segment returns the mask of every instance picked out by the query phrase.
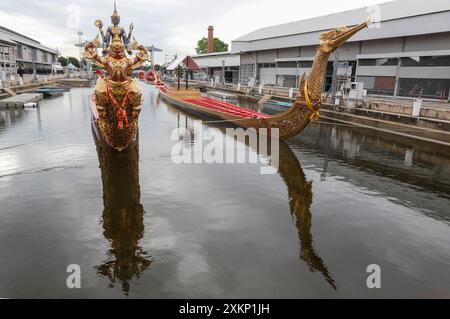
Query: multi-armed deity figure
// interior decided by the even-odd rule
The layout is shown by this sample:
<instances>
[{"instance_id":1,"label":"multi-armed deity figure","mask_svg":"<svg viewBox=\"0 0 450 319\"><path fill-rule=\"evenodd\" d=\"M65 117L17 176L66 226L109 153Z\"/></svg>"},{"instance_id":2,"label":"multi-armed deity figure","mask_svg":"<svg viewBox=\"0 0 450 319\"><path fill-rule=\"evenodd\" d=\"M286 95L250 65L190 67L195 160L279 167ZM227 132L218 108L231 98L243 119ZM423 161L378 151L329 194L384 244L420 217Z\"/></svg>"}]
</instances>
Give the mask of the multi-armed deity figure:
<instances>
[{"instance_id":1,"label":"multi-armed deity figure","mask_svg":"<svg viewBox=\"0 0 450 319\"><path fill-rule=\"evenodd\" d=\"M119 151L125 150L136 139L138 128L138 117L141 110L141 89L138 81L131 77L132 71L150 59L148 52L144 46L137 43L136 38L131 41L133 26L131 24L128 36L123 28L119 26L120 18L115 3L112 18L112 24L104 34L103 29L103 24L99 19L95 23L100 30L102 38L102 43L98 35L93 41L86 44L84 50L84 56L98 66L107 72L102 74L96 85L92 103L93 113L101 135L109 145ZM99 48L103 48L101 57L97 52ZM135 56L131 57L132 50L138 51Z\"/></svg>"}]
</instances>

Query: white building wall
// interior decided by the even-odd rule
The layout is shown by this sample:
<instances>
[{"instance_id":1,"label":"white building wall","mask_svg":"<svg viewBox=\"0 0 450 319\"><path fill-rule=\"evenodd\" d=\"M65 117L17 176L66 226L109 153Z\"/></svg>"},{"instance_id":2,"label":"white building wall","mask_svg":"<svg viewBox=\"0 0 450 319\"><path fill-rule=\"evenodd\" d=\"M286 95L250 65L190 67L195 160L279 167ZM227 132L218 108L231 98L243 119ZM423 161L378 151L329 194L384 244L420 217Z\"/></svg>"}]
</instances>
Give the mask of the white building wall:
<instances>
[{"instance_id":1,"label":"white building wall","mask_svg":"<svg viewBox=\"0 0 450 319\"><path fill-rule=\"evenodd\" d=\"M227 67L238 66L240 65L240 57L237 53L233 55L224 55L202 56L198 56L193 58L201 68L214 67L222 67L223 63L222 61L225 61L225 66Z\"/></svg>"},{"instance_id":2,"label":"white building wall","mask_svg":"<svg viewBox=\"0 0 450 319\"><path fill-rule=\"evenodd\" d=\"M290 48L280 49L278 53L278 58L288 58L299 57L299 48L297 47L292 47L294 48Z\"/></svg>"},{"instance_id":3,"label":"white building wall","mask_svg":"<svg viewBox=\"0 0 450 319\"><path fill-rule=\"evenodd\" d=\"M301 57L311 57L315 56L315 55L317 51L317 46L304 46L306 47L301 47Z\"/></svg>"},{"instance_id":4,"label":"white building wall","mask_svg":"<svg viewBox=\"0 0 450 319\"><path fill-rule=\"evenodd\" d=\"M274 63L274 62L277 57L277 50L265 50L267 51L262 51L258 52L258 63Z\"/></svg>"},{"instance_id":5,"label":"white building wall","mask_svg":"<svg viewBox=\"0 0 450 319\"><path fill-rule=\"evenodd\" d=\"M434 50L446 50L450 49L450 33L443 33L439 34L435 34L431 36L430 35L422 36L407 37L405 41L405 51L407 52L422 51L426 51L431 49Z\"/></svg>"},{"instance_id":6,"label":"white building wall","mask_svg":"<svg viewBox=\"0 0 450 319\"><path fill-rule=\"evenodd\" d=\"M260 82L262 82L266 85L275 85L276 83L276 69L274 68L260 68Z\"/></svg>"},{"instance_id":7,"label":"white building wall","mask_svg":"<svg viewBox=\"0 0 450 319\"><path fill-rule=\"evenodd\" d=\"M306 75L309 75L312 69L313 68L299 68L298 71L298 75L301 76L306 73Z\"/></svg>"},{"instance_id":8,"label":"white building wall","mask_svg":"<svg viewBox=\"0 0 450 319\"><path fill-rule=\"evenodd\" d=\"M244 53L246 54L242 54L240 58L240 64L252 64L256 63L256 53Z\"/></svg>"},{"instance_id":9,"label":"white building wall","mask_svg":"<svg viewBox=\"0 0 450 319\"><path fill-rule=\"evenodd\" d=\"M276 72L277 75L298 75L298 73L297 68L278 68Z\"/></svg>"},{"instance_id":10,"label":"white building wall","mask_svg":"<svg viewBox=\"0 0 450 319\"><path fill-rule=\"evenodd\" d=\"M351 61L355 61L356 59L356 55L359 54L360 48L360 43L358 42L353 42L349 43L345 43L339 50L339 57L341 61L349 60ZM330 59L334 59L334 57Z\"/></svg>"},{"instance_id":11,"label":"white building wall","mask_svg":"<svg viewBox=\"0 0 450 319\"><path fill-rule=\"evenodd\" d=\"M391 52L402 52L403 48L403 42L402 38L389 38L391 39L375 40L365 41L362 43L361 54L373 54Z\"/></svg>"},{"instance_id":12,"label":"white building wall","mask_svg":"<svg viewBox=\"0 0 450 319\"><path fill-rule=\"evenodd\" d=\"M399 71L399 78L418 78L439 79L450 79L450 67L402 67Z\"/></svg>"},{"instance_id":13,"label":"white building wall","mask_svg":"<svg viewBox=\"0 0 450 319\"><path fill-rule=\"evenodd\" d=\"M359 77L360 76L391 76L395 77L396 75L397 70L398 66L359 66L357 72Z\"/></svg>"}]
</instances>

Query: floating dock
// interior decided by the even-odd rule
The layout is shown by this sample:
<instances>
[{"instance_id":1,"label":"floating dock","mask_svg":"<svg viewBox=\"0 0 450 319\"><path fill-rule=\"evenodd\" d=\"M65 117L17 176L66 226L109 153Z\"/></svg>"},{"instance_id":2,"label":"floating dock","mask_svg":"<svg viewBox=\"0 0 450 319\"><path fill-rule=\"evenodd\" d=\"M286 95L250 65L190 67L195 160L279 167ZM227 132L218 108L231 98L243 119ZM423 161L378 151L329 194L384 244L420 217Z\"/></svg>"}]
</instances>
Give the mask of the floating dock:
<instances>
[{"instance_id":1,"label":"floating dock","mask_svg":"<svg viewBox=\"0 0 450 319\"><path fill-rule=\"evenodd\" d=\"M25 105L29 103L36 103L42 100L43 99L43 95L39 93L23 93L1 100L0 101L0 109L16 109L25 108Z\"/></svg>"}]
</instances>

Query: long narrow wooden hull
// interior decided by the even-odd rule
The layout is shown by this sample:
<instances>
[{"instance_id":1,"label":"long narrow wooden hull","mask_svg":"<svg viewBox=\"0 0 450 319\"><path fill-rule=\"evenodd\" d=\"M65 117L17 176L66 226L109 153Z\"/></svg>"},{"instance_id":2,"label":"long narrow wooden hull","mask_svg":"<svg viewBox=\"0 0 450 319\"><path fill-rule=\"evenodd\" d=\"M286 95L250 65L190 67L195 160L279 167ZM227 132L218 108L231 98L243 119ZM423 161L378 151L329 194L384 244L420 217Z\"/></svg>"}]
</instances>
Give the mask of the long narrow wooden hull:
<instances>
[{"instance_id":1,"label":"long narrow wooden hull","mask_svg":"<svg viewBox=\"0 0 450 319\"><path fill-rule=\"evenodd\" d=\"M164 85L158 85L158 89L161 95L161 98L184 110L188 110L195 111L201 114L210 115L242 127L258 129L260 133L265 133L259 129L267 129L268 134L274 134L274 129L277 129L280 139L284 140L295 136L302 132L312 120L317 120L319 116L318 112L321 106L323 82L330 55L350 38L354 35L368 26L371 22L371 17L364 22L356 26L348 28L346 27L338 28L325 32L320 35L320 44L318 49L308 79L305 73L300 81L299 92L296 101L289 110L276 115L267 117L262 114L250 114L237 106L225 103L221 106L214 102L201 100L199 93L195 98L188 97L190 91L174 90Z\"/></svg>"},{"instance_id":2,"label":"long narrow wooden hull","mask_svg":"<svg viewBox=\"0 0 450 319\"><path fill-rule=\"evenodd\" d=\"M95 135L98 141L105 145L110 147L116 151L121 152L136 144L137 140L138 133L138 129L128 128L124 128L120 130L111 126L105 126L101 127L101 120L99 115L95 98L95 94L93 94L90 99L90 106L92 117L92 128Z\"/></svg>"},{"instance_id":3,"label":"long narrow wooden hull","mask_svg":"<svg viewBox=\"0 0 450 319\"><path fill-rule=\"evenodd\" d=\"M222 103L224 108L212 108L198 99L181 99L173 96L168 86L158 85L158 89L161 99L171 104L180 109L198 116L203 117L226 121L245 128L266 129L270 135L271 129L278 129L280 139L284 140L295 136L305 129L310 122L311 113L306 105L294 104L290 109L285 112L272 116L247 110L247 109L226 103Z\"/></svg>"}]
</instances>

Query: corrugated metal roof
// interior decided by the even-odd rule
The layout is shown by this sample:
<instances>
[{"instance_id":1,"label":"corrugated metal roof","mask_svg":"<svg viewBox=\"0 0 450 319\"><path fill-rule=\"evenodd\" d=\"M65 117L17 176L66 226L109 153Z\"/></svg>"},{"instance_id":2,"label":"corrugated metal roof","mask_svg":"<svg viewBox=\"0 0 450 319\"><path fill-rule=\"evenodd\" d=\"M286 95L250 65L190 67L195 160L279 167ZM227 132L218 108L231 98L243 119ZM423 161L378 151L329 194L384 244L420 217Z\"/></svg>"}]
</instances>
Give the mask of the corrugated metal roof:
<instances>
[{"instance_id":1,"label":"corrugated metal roof","mask_svg":"<svg viewBox=\"0 0 450 319\"><path fill-rule=\"evenodd\" d=\"M12 45L16 45L15 44L13 41L12 42L10 38L5 36L1 33L0 34L0 42L7 43Z\"/></svg>"},{"instance_id":2,"label":"corrugated metal roof","mask_svg":"<svg viewBox=\"0 0 450 319\"><path fill-rule=\"evenodd\" d=\"M304 20L259 29L235 40L232 42L246 42L279 37L315 32L319 31L328 30L338 26L351 25L359 24L369 16L371 11L367 9L372 7L366 7L358 9ZM445 11L450 11L450 1L446 0L399 0L384 3L379 5L381 21L387 21Z\"/></svg>"},{"instance_id":3,"label":"corrugated metal roof","mask_svg":"<svg viewBox=\"0 0 450 319\"><path fill-rule=\"evenodd\" d=\"M222 67L225 61L225 67L232 67L240 65L240 54L232 54L228 51L227 54L209 54L194 56L194 60L196 61L201 68L214 67Z\"/></svg>"},{"instance_id":4,"label":"corrugated metal roof","mask_svg":"<svg viewBox=\"0 0 450 319\"><path fill-rule=\"evenodd\" d=\"M20 34L14 31L0 26L0 39L4 39L9 42L22 44L42 50L48 52L52 53L57 54L57 51L53 49L47 47L43 45L39 42L26 36Z\"/></svg>"},{"instance_id":5,"label":"corrugated metal roof","mask_svg":"<svg viewBox=\"0 0 450 319\"><path fill-rule=\"evenodd\" d=\"M348 40L349 43L353 42L379 39L383 39L423 35L430 35L436 33L446 33L450 32L450 10L447 11L409 17L381 22L379 28L369 28L362 31ZM315 46L319 44L319 35L325 30L289 35L273 38L268 38L252 41L245 42L243 41L233 42L232 49L235 52L245 52L256 51L294 47ZM339 27L342 23L336 25Z\"/></svg>"},{"instance_id":6,"label":"corrugated metal roof","mask_svg":"<svg viewBox=\"0 0 450 319\"><path fill-rule=\"evenodd\" d=\"M232 55L237 54L230 51L225 51L227 52L216 52L204 54L202 54L191 56L194 58L200 58L204 57L217 56Z\"/></svg>"}]
</instances>

